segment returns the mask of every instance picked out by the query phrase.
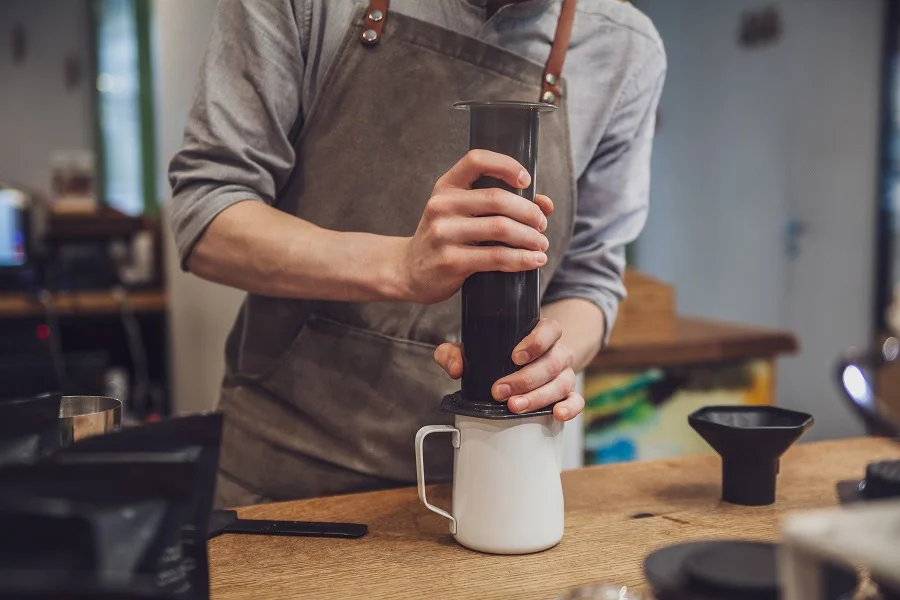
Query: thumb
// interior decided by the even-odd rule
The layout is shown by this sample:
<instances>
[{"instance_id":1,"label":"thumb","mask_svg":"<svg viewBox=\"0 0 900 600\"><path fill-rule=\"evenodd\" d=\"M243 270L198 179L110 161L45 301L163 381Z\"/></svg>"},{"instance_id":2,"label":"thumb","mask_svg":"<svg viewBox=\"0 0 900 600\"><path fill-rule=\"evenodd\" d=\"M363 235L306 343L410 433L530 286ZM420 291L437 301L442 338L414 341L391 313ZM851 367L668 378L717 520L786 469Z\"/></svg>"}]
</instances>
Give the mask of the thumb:
<instances>
[{"instance_id":1,"label":"thumb","mask_svg":"<svg viewBox=\"0 0 900 600\"><path fill-rule=\"evenodd\" d=\"M462 376L463 368L462 349L460 344L446 343L441 345L435 350L434 357L435 360L451 378L458 379Z\"/></svg>"}]
</instances>

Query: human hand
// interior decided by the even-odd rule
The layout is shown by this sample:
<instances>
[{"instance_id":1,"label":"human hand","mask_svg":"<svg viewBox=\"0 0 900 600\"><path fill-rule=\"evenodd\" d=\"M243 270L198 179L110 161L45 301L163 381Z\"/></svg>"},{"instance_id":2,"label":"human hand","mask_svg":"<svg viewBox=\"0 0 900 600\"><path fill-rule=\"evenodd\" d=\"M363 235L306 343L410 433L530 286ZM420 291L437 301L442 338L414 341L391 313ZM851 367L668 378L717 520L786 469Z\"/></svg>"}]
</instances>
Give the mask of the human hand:
<instances>
[{"instance_id":1,"label":"human hand","mask_svg":"<svg viewBox=\"0 0 900 600\"><path fill-rule=\"evenodd\" d=\"M543 233L547 226L547 217L553 212L553 203L547 196L537 195L534 202L500 188L472 190L471 185L483 176L495 178L516 189L525 189L531 184L531 175L511 157L483 150L472 150L437 181L413 238L405 240L397 271L401 274L401 300L430 304L444 301L457 292L467 277L477 272L518 272L536 269L546 264L549 241ZM482 242L498 242L504 245L478 245Z\"/></svg>"},{"instance_id":2,"label":"human hand","mask_svg":"<svg viewBox=\"0 0 900 600\"><path fill-rule=\"evenodd\" d=\"M492 395L498 401L507 401L511 411L515 413L534 412L554 403L553 414L558 421L566 421L575 417L584 409L585 401L575 390L575 374L572 368L573 354L561 341L562 329L559 323L551 319L542 319L527 337L514 348L512 356L514 363L521 367L518 371L498 380L492 388ZM458 344L444 343L435 350L435 359L450 377L457 379L463 375L462 347Z\"/></svg>"}]
</instances>

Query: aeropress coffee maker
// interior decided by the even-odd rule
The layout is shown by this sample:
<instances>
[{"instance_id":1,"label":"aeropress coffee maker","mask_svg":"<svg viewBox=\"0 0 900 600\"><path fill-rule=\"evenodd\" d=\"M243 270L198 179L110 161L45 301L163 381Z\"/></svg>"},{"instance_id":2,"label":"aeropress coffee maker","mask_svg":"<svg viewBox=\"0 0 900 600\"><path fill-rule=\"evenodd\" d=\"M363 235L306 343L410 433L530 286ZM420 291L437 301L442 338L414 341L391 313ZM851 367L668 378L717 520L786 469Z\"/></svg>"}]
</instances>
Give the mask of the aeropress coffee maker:
<instances>
[{"instance_id":1,"label":"aeropress coffee maker","mask_svg":"<svg viewBox=\"0 0 900 600\"><path fill-rule=\"evenodd\" d=\"M560 475L562 456L562 424L553 418L552 407L522 415L511 412L506 403L493 400L491 389L495 382L520 368L511 360L514 348L530 333L540 319L539 270L514 273L490 272L472 274L462 286L462 340L464 365L461 390L444 398L440 409L455 416L455 426L433 425L421 428L416 437L416 457L419 497L428 509L450 520L450 531L459 543L473 550L498 554L522 554L545 550L556 545L563 538L564 506ZM533 176L529 188L519 191L494 178L482 177L472 186L477 189L502 188L534 202L540 114L556 108L542 103L512 102L462 102L453 106L470 111L470 149L483 149L507 155L517 160ZM424 437L436 432L450 433L455 453L451 512L430 505L426 498L423 453Z\"/></svg>"}]
</instances>

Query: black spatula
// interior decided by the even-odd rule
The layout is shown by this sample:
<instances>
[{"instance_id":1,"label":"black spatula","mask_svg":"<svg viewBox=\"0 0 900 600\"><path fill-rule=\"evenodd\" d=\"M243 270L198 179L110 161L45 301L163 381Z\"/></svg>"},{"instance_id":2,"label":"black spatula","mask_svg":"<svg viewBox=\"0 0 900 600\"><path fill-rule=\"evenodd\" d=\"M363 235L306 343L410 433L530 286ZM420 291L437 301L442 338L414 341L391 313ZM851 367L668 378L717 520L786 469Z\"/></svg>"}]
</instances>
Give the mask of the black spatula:
<instances>
[{"instance_id":1,"label":"black spatula","mask_svg":"<svg viewBox=\"0 0 900 600\"><path fill-rule=\"evenodd\" d=\"M211 515L208 538L211 539L223 534L241 534L283 536L318 537L355 539L365 536L369 528L363 524L292 521L257 520L239 519L235 510L214 510Z\"/></svg>"}]
</instances>

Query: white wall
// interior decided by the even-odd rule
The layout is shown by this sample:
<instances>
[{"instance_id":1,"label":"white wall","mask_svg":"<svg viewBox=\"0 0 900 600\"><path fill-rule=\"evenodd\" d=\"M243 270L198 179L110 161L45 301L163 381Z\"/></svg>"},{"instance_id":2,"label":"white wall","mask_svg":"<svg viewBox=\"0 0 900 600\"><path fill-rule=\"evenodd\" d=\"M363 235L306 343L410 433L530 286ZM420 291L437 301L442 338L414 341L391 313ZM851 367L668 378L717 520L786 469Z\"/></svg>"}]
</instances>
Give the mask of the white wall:
<instances>
[{"instance_id":1,"label":"white wall","mask_svg":"<svg viewBox=\"0 0 900 600\"><path fill-rule=\"evenodd\" d=\"M169 236L166 250L172 350L170 354L174 409L178 414L213 409L218 401L219 387L224 370L224 343L243 295L238 291L206 282L180 271L172 240ZM163 199L167 201L170 190L165 174L171 158L180 146L188 114L216 0L155 0L154 10L156 25L159 162L158 163Z\"/></svg>"},{"instance_id":2,"label":"white wall","mask_svg":"<svg viewBox=\"0 0 900 600\"><path fill-rule=\"evenodd\" d=\"M0 5L0 181L25 186L45 194L50 192L50 160L59 151L93 151L92 85L89 37L89 18L86 0L1 0ZM64 64L70 53L80 57L83 76L79 86L72 91L66 90ZM18 24L23 25L27 38L27 54L24 62L17 64L12 63L12 30Z\"/></svg>"},{"instance_id":3,"label":"white wall","mask_svg":"<svg viewBox=\"0 0 900 600\"><path fill-rule=\"evenodd\" d=\"M814 414L818 420L808 440L860 435L864 427L838 396L833 373L836 359L847 347L873 343L875 241L881 133L879 112L882 81L883 24L885 3L880 0L802 0L789 13L796 27L791 75L792 120L790 138L787 190L794 217L805 223L808 231L801 243L801 251L791 267L792 275L786 295L785 323L801 334L802 352L785 360L780 388L785 401Z\"/></svg>"},{"instance_id":4,"label":"white wall","mask_svg":"<svg viewBox=\"0 0 900 600\"><path fill-rule=\"evenodd\" d=\"M883 2L879 0L727 0L635 0L654 21L668 49L670 68L661 106L661 125L655 146L650 218L636 249L637 266L677 285L680 312L789 329L799 335L801 354L781 361L778 404L814 413L818 422L805 439L840 437L861 432L860 424L841 403L832 374L834 360L848 346L869 343L872 312L874 235L879 139L879 106ZM740 49L735 41L742 11L776 5L783 15L784 36L773 46L751 50ZM787 258L783 229L788 219L799 219L806 227L796 258Z\"/></svg>"},{"instance_id":5,"label":"white wall","mask_svg":"<svg viewBox=\"0 0 900 600\"><path fill-rule=\"evenodd\" d=\"M651 208L646 228L636 246L636 261L638 266L677 285L679 311L708 317L771 325L777 323L781 309L781 294L762 294L758 291L784 287L780 229L787 212L786 166L789 162L786 134L789 117L788 51L785 42L770 48L748 51L736 47L736 37L741 11L758 6L757 0L687 0L639 0L636 4L649 15L660 32L667 50L669 69L660 108L660 119L652 163Z\"/></svg>"}]
</instances>

